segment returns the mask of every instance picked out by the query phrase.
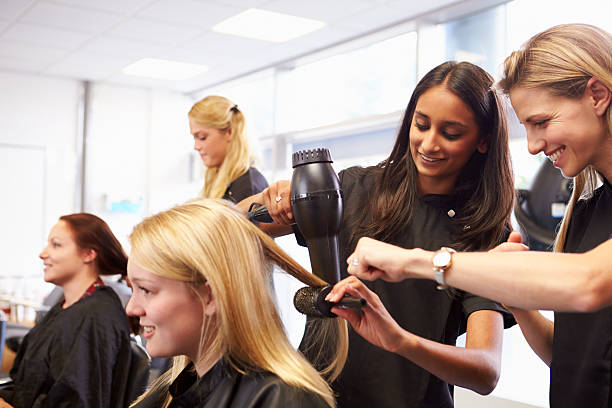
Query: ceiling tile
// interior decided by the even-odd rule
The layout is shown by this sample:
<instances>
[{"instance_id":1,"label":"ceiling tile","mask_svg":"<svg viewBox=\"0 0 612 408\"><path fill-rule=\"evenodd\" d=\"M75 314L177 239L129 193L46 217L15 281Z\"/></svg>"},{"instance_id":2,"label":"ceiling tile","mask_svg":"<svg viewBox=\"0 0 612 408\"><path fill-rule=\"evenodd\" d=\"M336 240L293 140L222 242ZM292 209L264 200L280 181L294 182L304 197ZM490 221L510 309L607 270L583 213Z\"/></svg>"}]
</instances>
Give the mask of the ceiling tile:
<instances>
[{"instance_id":1,"label":"ceiling tile","mask_svg":"<svg viewBox=\"0 0 612 408\"><path fill-rule=\"evenodd\" d=\"M264 41L231 35L212 32L207 32L196 37L180 45L181 48L192 50L199 53L213 52L218 54L233 55L237 58L243 59L245 57L249 57L255 52L265 49L268 49L274 44Z\"/></svg>"},{"instance_id":2,"label":"ceiling tile","mask_svg":"<svg viewBox=\"0 0 612 408\"><path fill-rule=\"evenodd\" d=\"M40 45L52 46L56 48L67 49L74 49L88 40L92 36L83 33L33 25L31 24L17 23L11 27L0 36L1 39L20 41Z\"/></svg>"},{"instance_id":3,"label":"ceiling tile","mask_svg":"<svg viewBox=\"0 0 612 408\"><path fill-rule=\"evenodd\" d=\"M0 19L0 32L1 32L7 27L11 24L11 22L7 20Z\"/></svg>"},{"instance_id":4,"label":"ceiling tile","mask_svg":"<svg viewBox=\"0 0 612 408\"><path fill-rule=\"evenodd\" d=\"M141 58L149 57L162 51L166 46L114 36L104 36L93 40L86 44L81 50L85 53L111 56L130 57L135 61Z\"/></svg>"},{"instance_id":5,"label":"ceiling tile","mask_svg":"<svg viewBox=\"0 0 612 408\"><path fill-rule=\"evenodd\" d=\"M48 62L30 60L26 59L22 59L13 57L8 58L0 56L0 70L6 70L22 72L36 73L40 72L48 66Z\"/></svg>"},{"instance_id":6,"label":"ceiling tile","mask_svg":"<svg viewBox=\"0 0 612 408\"><path fill-rule=\"evenodd\" d=\"M173 25L161 22L157 22L141 19L134 18L126 21L120 24L116 27L110 30L109 34L122 37L150 42L168 45L174 45L179 44L192 38L203 31L193 27L186 27L178 25Z\"/></svg>"},{"instance_id":7,"label":"ceiling tile","mask_svg":"<svg viewBox=\"0 0 612 408\"><path fill-rule=\"evenodd\" d=\"M288 14L317 20L329 23L348 15L353 14L372 7L371 1L367 0L334 0L332 1L326 0L291 1L277 0L267 4L263 8L266 10L279 12Z\"/></svg>"},{"instance_id":8,"label":"ceiling tile","mask_svg":"<svg viewBox=\"0 0 612 408\"><path fill-rule=\"evenodd\" d=\"M193 0L159 0L138 13L139 17L180 24L181 26L186 25L196 26L202 28L208 28L217 23L242 11L240 7L231 6L216 4L209 2L205 3Z\"/></svg>"},{"instance_id":9,"label":"ceiling tile","mask_svg":"<svg viewBox=\"0 0 612 408\"><path fill-rule=\"evenodd\" d=\"M24 22L33 23L68 30L78 31L88 33L100 33L108 29L119 22L122 18L121 16L99 11L93 11L49 3L42 2L36 4L23 15L20 20Z\"/></svg>"},{"instance_id":10,"label":"ceiling tile","mask_svg":"<svg viewBox=\"0 0 612 408\"><path fill-rule=\"evenodd\" d=\"M4 40L0 39L0 57L14 58L32 61L37 61L49 63L54 62L67 55L68 51L55 48L40 46L21 42Z\"/></svg>"},{"instance_id":11,"label":"ceiling tile","mask_svg":"<svg viewBox=\"0 0 612 408\"><path fill-rule=\"evenodd\" d=\"M16 18L33 4L35 0L0 0L0 15L3 19L10 20Z\"/></svg>"},{"instance_id":12,"label":"ceiling tile","mask_svg":"<svg viewBox=\"0 0 612 408\"><path fill-rule=\"evenodd\" d=\"M83 53L67 56L59 62L48 67L44 73L76 78L84 80L101 80L120 72L122 68L132 62L132 58L114 58L97 54Z\"/></svg>"},{"instance_id":13,"label":"ceiling tile","mask_svg":"<svg viewBox=\"0 0 612 408\"><path fill-rule=\"evenodd\" d=\"M84 8L96 10L105 11L116 14L127 15L133 14L154 0L102 0L104 1L96 0L54 0L55 3L58 3L75 6L80 8Z\"/></svg>"},{"instance_id":14,"label":"ceiling tile","mask_svg":"<svg viewBox=\"0 0 612 408\"><path fill-rule=\"evenodd\" d=\"M396 23L406 20L410 17L407 12L403 13L395 7L388 4L369 9L359 13L344 17L335 23L336 27L348 29L359 30L364 33L388 27Z\"/></svg>"}]
</instances>

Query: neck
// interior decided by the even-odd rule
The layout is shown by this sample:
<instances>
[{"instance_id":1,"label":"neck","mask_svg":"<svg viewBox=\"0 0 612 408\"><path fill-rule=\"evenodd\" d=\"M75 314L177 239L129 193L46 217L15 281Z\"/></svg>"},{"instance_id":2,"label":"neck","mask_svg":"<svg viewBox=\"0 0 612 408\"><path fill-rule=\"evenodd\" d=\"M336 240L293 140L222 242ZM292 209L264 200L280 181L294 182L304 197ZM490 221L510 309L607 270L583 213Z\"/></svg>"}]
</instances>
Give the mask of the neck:
<instances>
[{"instance_id":1,"label":"neck","mask_svg":"<svg viewBox=\"0 0 612 408\"><path fill-rule=\"evenodd\" d=\"M419 174L417 180L418 188L420 196L428 194L440 194L447 195L452 193L455 189L456 178L450 179L448 178L442 181L435 177L430 177Z\"/></svg>"},{"instance_id":2,"label":"neck","mask_svg":"<svg viewBox=\"0 0 612 408\"><path fill-rule=\"evenodd\" d=\"M593 162L594 167L604 176L609 183L612 183L612 134L610 134L603 144L598 149L599 153L597 156L597 160Z\"/></svg>"},{"instance_id":3,"label":"neck","mask_svg":"<svg viewBox=\"0 0 612 408\"><path fill-rule=\"evenodd\" d=\"M79 273L72 279L61 286L64 293L64 300L63 309L67 308L78 301L89 287L91 285L95 282L99 275L91 268L87 268L86 270Z\"/></svg>"},{"instance_id":4,"label":"neck","mask_svg":"<svg viewBox=\"0 0 612 408\"><path fill-rule=\"evenodd\" d=\"M213 356L205 355L200 361L196 362L192 359L194 362L194 364L198 377L202 377L205 374L220 360L221 356L220 354L216 354Z\"/></svg>"}]
</instances>

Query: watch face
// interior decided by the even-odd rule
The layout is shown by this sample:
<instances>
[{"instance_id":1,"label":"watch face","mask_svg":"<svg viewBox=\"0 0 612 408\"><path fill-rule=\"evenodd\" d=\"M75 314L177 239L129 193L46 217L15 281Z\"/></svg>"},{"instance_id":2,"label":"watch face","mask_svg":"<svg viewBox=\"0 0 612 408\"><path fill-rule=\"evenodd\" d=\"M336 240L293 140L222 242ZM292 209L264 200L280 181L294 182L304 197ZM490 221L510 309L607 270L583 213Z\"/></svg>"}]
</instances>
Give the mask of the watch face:
<instances>
[{"instance_id":1,"label":"watch face","mask_svg":"<svg viewBox=\"0 0 612 408\"><path fill-rule=\"evenodd\" d=\"M444 267L448 265L451 259L451 255L449 252L445 251L440 251L435 256L434 255L433 262L436 267Z\"/></svg>"}]
</instances>

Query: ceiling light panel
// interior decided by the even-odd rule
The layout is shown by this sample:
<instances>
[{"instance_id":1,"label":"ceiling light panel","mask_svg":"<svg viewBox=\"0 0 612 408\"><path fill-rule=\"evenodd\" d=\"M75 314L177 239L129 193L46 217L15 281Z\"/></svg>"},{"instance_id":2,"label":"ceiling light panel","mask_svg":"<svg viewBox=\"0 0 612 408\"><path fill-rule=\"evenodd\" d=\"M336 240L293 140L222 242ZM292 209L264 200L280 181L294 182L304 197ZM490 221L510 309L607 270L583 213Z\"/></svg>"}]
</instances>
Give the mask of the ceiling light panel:
<instances>
[{"instance_id":1,"label":"ceiling light panel","mask_svg":"<svg viewBox=\"0 0 612 408\"><path fill-rule=\"evenodd\" d=\"M319 29L326 25L323 22L259 9L252 8L227 19L218 24L211 29L216 32L272 42L284 42L304 35Z\"/></svg>"}]
</instances>

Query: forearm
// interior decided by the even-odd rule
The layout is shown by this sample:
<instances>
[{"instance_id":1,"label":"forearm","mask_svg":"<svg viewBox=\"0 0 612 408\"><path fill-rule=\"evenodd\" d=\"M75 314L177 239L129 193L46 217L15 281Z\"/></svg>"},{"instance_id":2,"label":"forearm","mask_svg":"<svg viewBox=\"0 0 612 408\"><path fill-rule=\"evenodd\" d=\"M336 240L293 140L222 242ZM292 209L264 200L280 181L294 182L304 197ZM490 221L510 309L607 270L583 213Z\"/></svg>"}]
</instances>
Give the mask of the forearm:
<instances>
[{"instance_id":1,"label":"forearm","mask_svg":"<svg viewBox=\"0 0 612 408\"><path fill-rule=\"evenodd\" d=\"M494 351L486 349L458 347L439 343L405 332L404 339L394 352L410 360L444 381L455 385L470 389L482 395L488 394L494 389L499 377L500 363L499 358Z\"/></svg>"},{"instance_id":2,"label":"forearm","mask_svg":"<svg viewBox=\"0 0 612 408\"><path fill-rule=\"evenodd\" d=\"M293 232L292 225L285 225L274 222L268 223L260 222L256 225L264 232L273 237L277 237L287 235ZM254 195L246 198L237 203L237 207L246 214L253 202L254 203L260 204L264 203L263 194L262 192Z\"/></svg>"},{"instance_id":3,"label":"forearm","mask_svg":"<svg viewBox=\"0 0 612 408\"><path fill-rule=\"evenodd\" d=\"M453 256L453 265L445 274L445 280L451 286L476 294L496 300L508 305L526 309L538 309L591 311L612 303L612 293L610 279L611 273L602 269L603 262L591 252L583 254L568 254L537 252L508 252L458 253ZM412 253L406 266L406 276L430 279L434 279L431 261L432 252L415 249Z\"/></svg>"},{"instance_id":4,"label":"forearm","mask_svg":"<svg viewBox=\"0 0 612 408\"><path fill-rule=\"evenodd\" d=\"M554 330L554 323L543 316L537 311L530 311L518 309L519 310L513 310L513 314L526 340L532 349L549 367L552 359L552 346Z\"/></svg>"}]
</instances>

